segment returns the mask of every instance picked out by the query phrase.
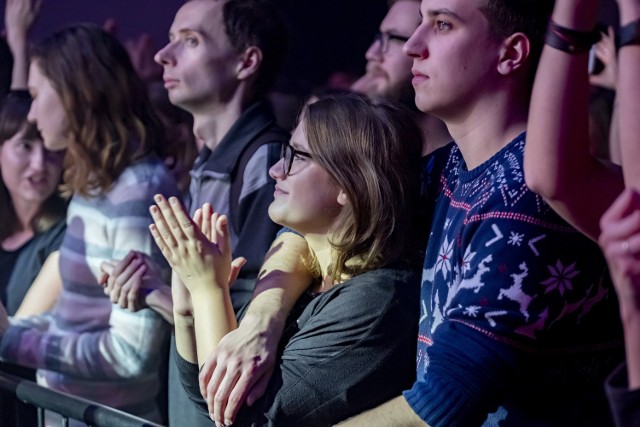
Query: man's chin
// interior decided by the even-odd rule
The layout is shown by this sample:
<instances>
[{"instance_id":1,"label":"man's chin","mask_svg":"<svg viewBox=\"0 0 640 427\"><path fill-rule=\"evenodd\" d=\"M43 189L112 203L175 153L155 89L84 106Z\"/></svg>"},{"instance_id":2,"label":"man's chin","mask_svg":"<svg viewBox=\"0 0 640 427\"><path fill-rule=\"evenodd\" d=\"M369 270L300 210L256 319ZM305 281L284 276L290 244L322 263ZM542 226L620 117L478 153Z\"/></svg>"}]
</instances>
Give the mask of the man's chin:
<instances>
[{"instance_id":1,"label":"man's chin","mask_svg":"<svg viewBox=\"0 0 640 427\"><path fill-rule=\"evenodd\" d=\"M194 107L194 102L191 100L177 94L172 94L170 92L168 97L171 104L179 108L188 112L192 112Z\"/></svg>"}]
</instances>

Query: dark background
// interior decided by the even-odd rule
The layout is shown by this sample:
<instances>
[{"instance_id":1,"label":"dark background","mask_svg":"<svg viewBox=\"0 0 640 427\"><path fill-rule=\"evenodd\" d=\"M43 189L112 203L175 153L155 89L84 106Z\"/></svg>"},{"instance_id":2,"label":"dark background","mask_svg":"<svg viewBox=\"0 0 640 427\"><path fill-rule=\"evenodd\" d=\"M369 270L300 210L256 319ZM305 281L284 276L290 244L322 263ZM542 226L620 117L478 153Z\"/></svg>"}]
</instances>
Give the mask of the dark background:
<instances>
[{"instance_id":1,"label":"dark background","mask_svg":"<svg viewBox=\"0 0 640 427\"><path fill-rule=\"evenodd\" d=\"M371 41L379 23L386 13L387 0L276 0L287 22L290 33L289 53L283 72L284 90L304 91L323 83L332 71L341 70L358 75L364 72L364 53ZM66 25L79 22L90 22L102 25L108 18L116 20L118 36L122 42L145 32L150 34L157 49L161 48L167 40L167 35L175 13L185 0L44 0L40 16L29 36L35 41ZM5 0L0 0L0 9L4 18ZM4 28L3 20L0 28Z\"/></svg>"},{"instance_id":2,"label":"dark background","mask_svg":"<svg viewBox=\"0 0 640 427\"><path fill-rule=\"evenodd\" d=\"M364 72L364 54L387 8L387 0L274 0L280 5L289 27L291 37L289 55L282 74L280 89L289 92L304 92L325 82L331 72L339 70L358 75ZM117 33L122 42L144 32L149 33L158 49L164 45L174 14L185 1L181 0L44 0L43 8L30 37L35 41L68 24L79 22L91 22L102 25L110 17L117 22ZM614 25L617 21L617 9L614 0L603 0L600 9L601 22ZM4 11L5 0L0 0L0 10Z\"/></svg>"}]
</instances>

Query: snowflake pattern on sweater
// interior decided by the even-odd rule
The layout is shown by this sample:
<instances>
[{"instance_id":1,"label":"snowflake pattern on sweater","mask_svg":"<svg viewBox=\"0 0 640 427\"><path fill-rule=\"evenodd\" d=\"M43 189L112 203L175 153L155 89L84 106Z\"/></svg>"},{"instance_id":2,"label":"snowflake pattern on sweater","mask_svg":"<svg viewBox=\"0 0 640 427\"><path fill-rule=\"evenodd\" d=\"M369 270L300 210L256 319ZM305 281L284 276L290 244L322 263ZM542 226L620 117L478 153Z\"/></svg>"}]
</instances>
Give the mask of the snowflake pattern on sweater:
<instances>
[{"instance_id":1,"label":"snowflake pattern on sweater","mask_svg":"<svg viewBox=\"0 0 640 427\"><path fill-rule=\"evenodd\" d=\"M442 188L438 198L424 267L421 300L421 316L417 358L418 374L423 376L429 365L427 349L432 343L434 331L444 322L453 321L462 323L491 338L516 347L537 350L567 351L610 343L617 337L615 333L606 334L598 332L610 325L612 331L616 330L615 300L604 261L596 244L582 235L558 216L538 195L527 188L522 165L525 139L522 134L481 166L468 172L458 147L453 145L448 148L449 157L440 179Z\"/></svg>"}]
</instances>

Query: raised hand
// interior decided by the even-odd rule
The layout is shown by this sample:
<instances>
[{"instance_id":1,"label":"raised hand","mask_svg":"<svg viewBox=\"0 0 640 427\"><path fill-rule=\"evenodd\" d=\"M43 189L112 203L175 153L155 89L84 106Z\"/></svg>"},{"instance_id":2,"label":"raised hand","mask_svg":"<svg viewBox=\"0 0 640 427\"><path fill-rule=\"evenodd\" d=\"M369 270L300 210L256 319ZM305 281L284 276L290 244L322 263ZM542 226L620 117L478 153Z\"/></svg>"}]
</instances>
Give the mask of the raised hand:
<instances>
[{"instance_id":1,"label":"raised hand","mask_svg":"<svg viewBox=\"0 0 640 427\"><path fill-rule=\"evenodd\" d=\"M42 5L42 0L7 0L5 12L5 25L7 36L7 42L12 53L14 61L12 73L11 89L27 89L27 84L28 72L27 35L39 13Z\"/></svg>"},{"instance_id":2,"label":"raised hand","mask_svg":"<svg viewBox=\"0 0 640 427\"><path fill-rule=\"evenodd\" d=\"M27 34L39 14L42 4L42 0L7 0L5 12L5 26L7 33L7 38L10 45L12 41L18 39L26 42Z\"/></svg>"},{"instance_id":3,"label":"raised hand","mask_svg":"<svg viewBox=\"0 0 640 427\"><path fill-rule=\"evenodd\" d=\"M595 46L595 56L603 63L604 67L600 73L596 74L591 74L589 78L591 84L611 90L616 90L617 84L617 58L615 42L615 30L610 25L606 33L601 33L601 39Z\"/></svg>"},{"instance_id":4,"label":"raised hand","mask_svg":"<svg viewBox=\"0 0 640 427\"><path fill-rule=\"evenodd\" d=\"M208 286L216 286L221 288L228 289L231 269L231 246L227 218L214 212L210 204L205 204L202 209L197 211L193 221L187 214L185 210L177 198L173 197L167 201L162 195L155 195L156 204L150 208L154 223L150 227L151 232L158 246L169 263L191 294L201 291Z\"/></svg>"}]
</instances>

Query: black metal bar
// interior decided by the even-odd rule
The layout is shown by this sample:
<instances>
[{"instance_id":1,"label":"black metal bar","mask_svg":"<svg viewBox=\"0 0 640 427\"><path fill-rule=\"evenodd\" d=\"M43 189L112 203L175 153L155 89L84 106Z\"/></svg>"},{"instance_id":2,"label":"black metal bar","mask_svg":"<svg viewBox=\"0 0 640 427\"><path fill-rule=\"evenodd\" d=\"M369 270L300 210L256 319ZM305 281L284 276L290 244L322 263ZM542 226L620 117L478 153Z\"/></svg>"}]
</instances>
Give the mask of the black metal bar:
<instances>
[{"instance_id":1,"label":"black metal bar","mask_svg":"<svg viewBox=\"0 0 640 427\"><path fill-rule=\"evenodd\" d=\"M24 402L38 407L38 423L42 426L42 408L58 413L64 417L75 419L96 427L108 427L112 426L127 427L163 427L160 425L121 411L75 396L53 390L40 386L32 382L0 371L0 392L15 394L18 399Z\"/></svg>"},{"instance_id":2,"label":"black metal bar","mask_svg":"<svg viewBox=\"0 0 640 427\"><path fill-rule=\"evenodd\" d=\"M38 427L43 427L45 426L44 419L44 408L40 407L37 407L38 425Z\"/></svg>"}]
</instances>

